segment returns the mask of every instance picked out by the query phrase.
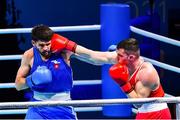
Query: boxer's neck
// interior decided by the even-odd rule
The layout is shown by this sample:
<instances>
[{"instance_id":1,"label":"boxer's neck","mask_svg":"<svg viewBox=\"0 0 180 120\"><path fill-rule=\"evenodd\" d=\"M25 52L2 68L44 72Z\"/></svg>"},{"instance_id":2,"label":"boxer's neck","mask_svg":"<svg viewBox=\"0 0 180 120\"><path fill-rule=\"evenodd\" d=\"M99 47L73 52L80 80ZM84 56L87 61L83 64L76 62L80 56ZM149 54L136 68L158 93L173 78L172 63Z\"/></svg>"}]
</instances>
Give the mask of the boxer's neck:
<instances>
[{"instance_id":1,"label":"boxer's neck","mask_svg":"<svg viewBox=\"0 0 180 120\"><path fill-rule=\"evenodd\" d=\"M137 59L129 65L129 69L130 73L132 73L137 69L139 68L143 61L143 59L139 57L138 59Z\"/></svg>"}]
</instances>

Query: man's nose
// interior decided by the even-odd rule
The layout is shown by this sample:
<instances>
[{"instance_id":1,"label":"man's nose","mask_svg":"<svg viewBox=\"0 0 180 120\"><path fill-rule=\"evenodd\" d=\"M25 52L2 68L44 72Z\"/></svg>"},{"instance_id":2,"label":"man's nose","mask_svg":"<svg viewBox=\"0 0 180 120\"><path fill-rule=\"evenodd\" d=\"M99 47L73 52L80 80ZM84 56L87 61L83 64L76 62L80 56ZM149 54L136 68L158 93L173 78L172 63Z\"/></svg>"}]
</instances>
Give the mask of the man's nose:
<instances>
[{"instance_id":1,"label":"man's nose","mask_svg":"<svg viewBox=\"0 0 180 120\"><path fill-rule=\"evenodd\" d=\"M48 46L44 46L44 50L49 50L51 48Z\"/></svg>"}]
</instances>

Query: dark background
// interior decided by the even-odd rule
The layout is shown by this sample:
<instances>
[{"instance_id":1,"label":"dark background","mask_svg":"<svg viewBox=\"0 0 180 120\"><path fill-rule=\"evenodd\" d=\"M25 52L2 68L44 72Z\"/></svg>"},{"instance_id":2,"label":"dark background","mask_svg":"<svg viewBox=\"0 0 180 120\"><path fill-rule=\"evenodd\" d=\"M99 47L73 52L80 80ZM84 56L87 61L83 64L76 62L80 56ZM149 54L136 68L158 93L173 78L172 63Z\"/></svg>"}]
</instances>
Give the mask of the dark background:
<instances>
[{"instance_id":1,"label":"dark background","mask_svg":"<svg viewBox=\"0 0 180 120\"><path fill-rule=\"evenodd\" d=\"M180 1L179 0L144 0L142 1L136 0L75 0L27 0L23 1L17 0L0 0L0 29L9 28L26 28L31 27L37 24L45 24L51 26L66 26L85 25L89 25L100 24L100 5L110 3L126 3L130 5L131 9L131 13L132 25L158 34L178 40L180 39L180 5L179 7ZM144 37L134 34L131 35L136 38L141 42L142 56L149 57L174 66L179 67L180 53L179 55L180 48L172 45L160 42ZM0 55L4 55L23 54L23 52L31 47L31 37L29 33L25 34L0 34ZM80 32L61 32L61 34L76 42L81 45L94 50L101 50L100 39L100 31L82 31ZM75 80L82 80L101 79L101 67L92 65L73 59L72 60L72 66ZM166 93L179 97L180 91L179 83L180 84L179 74L170 71L157 68L158 71L161 78L161 82L163 86ZM101 85L96 85L94 86L85 86L81 87L75 86L72 92L72 99L94 99L101 98ZM0 61L1 83L7 83L14 82L17 70L20 64L20 60L15 60L11 61ZM14 89L1 89L0 94L0 102L21 101L26 101L28 97L27 91L19 91L19 92ZM88 119L97 118L107 118L109 117L103 116L101 112L89 112L85 113L78 113L78 118L90 118ZM24 118L24 115L9 115L11 116L0 115L0 118ZM137 20L142 18L147 16L149 19L140 24L136 24L133 22ZM154 1L154 7L151 6L153 1ZM172 115L174 112L172 109ZM170 105L171 107L174 105Z\"/></svg>"}]
</instances>

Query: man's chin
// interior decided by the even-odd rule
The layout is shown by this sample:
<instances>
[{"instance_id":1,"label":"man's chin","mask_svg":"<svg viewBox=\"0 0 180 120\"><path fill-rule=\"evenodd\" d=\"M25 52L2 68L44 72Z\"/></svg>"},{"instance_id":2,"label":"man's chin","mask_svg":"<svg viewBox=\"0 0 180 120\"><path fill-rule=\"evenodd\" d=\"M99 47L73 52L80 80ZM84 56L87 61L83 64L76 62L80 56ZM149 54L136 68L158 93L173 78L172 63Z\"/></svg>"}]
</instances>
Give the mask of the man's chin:
<instances>
[{"instance_id":1,"label":"man's chin","mask_svg":"<svg viewBox=\"0 0 180 120\"><path fill-rule=\"evenodd\" d=\"M46 52L41 54L45 57L49 57L51 54L51 52Z\"/></svg>"}]
</instances>

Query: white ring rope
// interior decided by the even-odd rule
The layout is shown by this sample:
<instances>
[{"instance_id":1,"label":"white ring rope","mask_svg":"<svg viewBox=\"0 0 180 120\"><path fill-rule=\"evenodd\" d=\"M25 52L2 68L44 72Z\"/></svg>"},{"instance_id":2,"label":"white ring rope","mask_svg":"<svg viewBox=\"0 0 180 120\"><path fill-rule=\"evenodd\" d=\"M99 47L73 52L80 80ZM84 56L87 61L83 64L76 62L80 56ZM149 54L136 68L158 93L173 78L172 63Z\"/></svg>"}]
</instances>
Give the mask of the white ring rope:
<instances>
[{"instance_id":1,"label":"white ring rope","mask_svg":"<svg viewBox=\"0 0 180 120\"><path fill-rule=\"evenodd\" d=\"M5 110L0 110L0 115L9 115L12 114L10 115L17 114L26 114L26 113L28 109L9 109ZM102 107L76 107L73 109L77 112L91 112L98 111L102 111Z\"/></svg>"},{"instance_id":2,"label":"white ring rope","mask_svg":"<svg viewBox=\"0 0 180 120\"><path fill-rule=\"evenodd\" d=\"M20 114L26 114L26 113L28 109L9 109L5 110L0 110L0 115L5 115ZM77 112L94 112L101 111L104 109L101 107L77 107L73 109ZM132 107L132 112L135 113L139 112L138 111L137 109L133 108Z\"/></svg>"},{"instance_id":3,"label":"white ring rope","mask_svg":"<svg viewBox=\"0 0 180 120\"><path fill-rule=\"evenodd\" d=\"M156 34L146 31L143 30L132 26L130 26L130 30L135 33L148 37L152 38L156 40L177 46L180 46L180 42L177 40L176 40L169 38ZM101 29L101 25L83 25L79 26L72 26L56 27L49 27L56 32L60 32L73 31L84 31L95 30L99 30ZM30 33L32 29L33 28L15 28L11 29L0 29L0 34L10 34L25 33Z\"/></svg>"},{"instance_id":4,"label":"white ring rope","mask_svg":"<svg viewBox=\"0 0 180 120\"><path fill-rule=\"evenodd\" d=\"M95 85L102 84L102 81L100 80L74 80L73 83L73 85ZM0 89L14 88L15 88L15 83L1 83L0 85Z\"/></svg>"},{"instance_id":5,"label":"white ring rope","mask_svg":"<svg viewBox=\"0 0 180 120\"><path fill-rule=\"evenodd\" d=\"M15 88L15 83L1 83L0 85L0 89L6 89L9 88L7 89L11 88Z\"/></svg>"},{"instance_id":6,"label":"white ring rope","mask_svg":"<svg viewBox=\"0 0 180 120\"><path fill-rule=\"evenodd\" d=\"M100 30L100 25L82 25L80 26L71 26L57 27L50 27L53 31L58 32L74 31L83 31L96 30ZM10 34L25 33L30 33L32 29L33 28L14 28L10 29L0 29L0 34Z\"/></svg>"},{"instance_id":7,"label":"white ring rope","mask_svg":"<svg viewBox=\"0 0 180 120\"><path fill-rule=\"evenodd\" d=\"M22 56L23 55L0 55L0 60L21 60Z\"/></svg>"},{"instance_id":8,"label":"white ring rope","mask_svg":"<svg viewBox=\"0 0 180 120\"><path fill-rule=\"evenodd\" d=\"M180 41L169 38L156 34L143 30L132 26L130 26L130 30L135 33L138 34L151 38L156 39L154 40L159 40L159 41L167 43L173 45L180 47Z\"/></svg>"},{"instance_id":9,"label":"white ring rope","mask_svg":"<svg viewBox=\"0 0 180 120\"><path fill-rule=\"evenodd\" d=\"M175 72L180 73L180 68L173 66L163 63L150 59L149 58L143 57L144 59L152 63L152 64L165 69ZM0 60L20 60L22 57L22 55L2 55L1 57L0 55Z\"/></svg>"},{"instance_id":10,"label":"white ring rope","mask_svg":"<svg viewBox=\"0 0 180 120\"><path fill-rule=\"evenodd\" d=\"M12 109L8 110L0 110L0 115L7 115L12 114L10 115L15 114L26 114L26 113L28 109ZM77 112L91 112L98 111L102 111L102 107L77 107L73 109Z\"/></svg>"},{"instance_id":11,"label":"white ring rope","mask_svg":"<svg viewBox=\"0 0 180 120\"><path fill-rule=\"evenodd\" d=\"M5 115L20 114L26 114L26 113L28 109L10 109L6 110L0 110L0 115ZM103 108L101 107L77 107L73 109L77 112L93 112L102 111ZM132 112L135 113L139 112L138 111L137 109L133 108L132 107Z\"/></svg>"},{"instance_id":12,"label":"white ring rope","mask_svg":"<svg viewBox=\"0 0 180 120\"><path fill-rule=\"evenodd\" d=\"M26 114L26 113L28 109L8 109L4 110L0 110L0 115L5 115L20 114ZM91 112L98 111L102 111L103 108L101 107L77 107L73 109L77 112ZM132 112L135 113L139 112L138 111L137 109L133 108L132 107ZM176 97L168 94L165 94L166 97Z\"/></svg>"},{"instance_id":13,"label":"white ring rope","mask_svg":"<svg viewBox=\"0 0 180 120\"><path fill-rule=\"evenodd\" d=\"M4 110L0 110L0 115L5 115L20 114L26 114L26 113L28 109L8 109ZM73 109L77 112L94 112L101 111L104 109L101 107L77 107ZM132 107L132 112L135 113L139 112L138 111L137 109L133 108Z\"/></svg>"},{"instance_id":14,"label":"white ring rope","mask_svg":"<svg viewBox=\"0 0 180 120\"><path fill-rule=\"evenodd\" d=\"M165 69L168 70L175 72L180 73L180 68L173 66L160 62L156 61L157 60L150 59L146 57L143 57L145 60L151 62L152 64Z\"/></svg>"},{"instance_id":15,"label":"white ring rope","mask_svg":"<svg viewBox=\"0 0 180 120\"><path fill-rule=\"evenodd\" d=\"M26 114L26 113L28 109L8 109L4 110L0 110L0 115L5 115L20 114ZM101 111L104 109L101 107L76 107L73 109L77 112L90 112ZM136 114L138 111L137 109L133 108L132 107L132 112ZM174 97L174 96L167 94L164 95L167 97Z\"/></svg>"},{"instance_id":16,"label":"white ring rope","mask_svg":"<svg viewBox=\"0 0 180 120\"><path fill-rule=\"evenodd\" d=\"M158 97L154 98L136 98L114 99L102 99L84 100L80 100L62 101L45 101L27 102L1 102L0 105L0 109L15 108L26 108L30 107L45 106L58 106L56 105L65 106L72 106L76 107L83 106L87 106L85 107L92 106L90 107L95 106L110 105L127 104L136 104L153 103L180 103L180 97L167 97L160 98L162 97Z\"/></svg>"},{"instance_id":17,"label":"white ring rope","mask_svg":"<svg viewBox=\"0 0 180 120\"><path fill-rule=\"evenodd\" d=\"M73 80L73 85L80 85L78 86L83 85L83 86L86 85L97 85L102 84L102 81L100 80L79 80L77 81L76 79L74 82Z\"/></svg>"}]
</instances>

